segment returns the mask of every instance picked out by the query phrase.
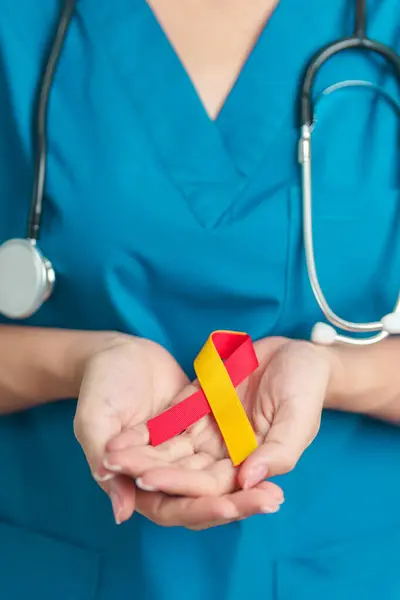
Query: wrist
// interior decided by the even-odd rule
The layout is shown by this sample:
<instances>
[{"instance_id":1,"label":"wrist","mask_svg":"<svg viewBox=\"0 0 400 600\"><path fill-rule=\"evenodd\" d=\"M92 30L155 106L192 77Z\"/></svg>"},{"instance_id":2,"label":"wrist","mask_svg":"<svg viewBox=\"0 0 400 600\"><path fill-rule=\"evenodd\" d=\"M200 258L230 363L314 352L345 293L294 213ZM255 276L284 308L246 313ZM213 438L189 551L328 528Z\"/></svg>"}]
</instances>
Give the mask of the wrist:
<instances>
[{"instance_id":1,"label":"wrist","mask_svg":"<svg viewBox=\"0 0 400 600\"><path fill-rule=\"evenodd\" d=\"M324 405L324 408L347 412L362 413L368 413L376 408L376 404L385 397L384 383L380 374L379 362L377 359L375 347L345 346L340 344L323 348L330 365L330 378Z\"/></svg>"},{"instance_id":2,"label":"wrist","mask_svg":"<svg viewBox=\"0 0 400 600\"><path fill-rule=\"evenodd\" d=\"M346 401L345 396L350 392L348 380L348 365L341 346L333 345L335 346L321 347L320 351L323 353L329 365L329 371L330 375L323 408L341 410Z\"/></svg>"},{"instance_id":3,"label":"wrist","mask_svg":"<svg viewBox=\"0 0 400 600\"><path fill-rule=\"evenodd\" d=\"M2 358L0 368L0 415L37 406L48 402L78 397L84 371L91 357L123 339L129 339L129 336L110 332L93 332L58 329L1 325L0 330L0 353Z\"/></svg>"},{"instance_id":4,"label":"wrist","mask_svg":"<svg viewBox=\"0 0 400 600\"><path fill-rule=\"evenodd\" d=\"M87 365L97 355L126 340L128 336L116 332L106 331L71 331L69 340L65 348L65 369L62 375L62 388L64 389L63 396L69 398L74 398L78 397L81 385Z\"/></svg>"}]
</instances>

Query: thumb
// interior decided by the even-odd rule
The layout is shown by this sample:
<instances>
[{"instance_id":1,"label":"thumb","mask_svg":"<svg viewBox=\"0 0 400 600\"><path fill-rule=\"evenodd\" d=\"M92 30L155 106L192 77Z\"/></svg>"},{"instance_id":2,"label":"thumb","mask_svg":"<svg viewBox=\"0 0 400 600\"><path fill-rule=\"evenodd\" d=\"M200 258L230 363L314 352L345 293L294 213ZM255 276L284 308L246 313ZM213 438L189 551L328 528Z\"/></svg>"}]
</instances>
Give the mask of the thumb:
<instances>
[{"instance_id":1,"label":"thumb","mask_svg":"<svg viewBox=\"0 0 400 600\"><path fill-rule=\"evenodd\" d=\"M136 501L136 490L135 485L132 479L118 474L105 484L103 488L110 498L115 521L117 525L118 525L131 518L135 509Z\"/></svg>"},{"instance_id":2,"label":"thumb","mask_svg":"<svg viewBox=\"0 0 400 600\"><path fill-rule=\"evenodd\" d=\"M93 476L101 488L110 498L113 513L116 524L120 524L131 517L135 509L136 492L134 482L128 478L118 474L107 471L103 465L103 459L106 445L109 439L116 435L120 430L121 426L120 419L114 414L108 413L105 403L99 404L97 394L83 384L80 395L74 420L74 430L75 436L82 448ZM103 407L99 411L99 406Z\"/></svg>"},{"instance_id":3,"label":"thumb","mask_svg":"<svg viewBox=\"0 0 400 600\"><path fill-rule=\"evenodd\" d=\"M330 364L324 353L308 342L290 341L276 355L274 364L269 365L259 386L255 405L256 409L264 414L273 411L273 420L261 446L245 461L239 471L239 480L242 487L252 487L267 477L285 474L293 470L302 454L315 438L319 430L323 406L330 374Z\"/></svg>"},{"instance_id":4,"label":"thumb","mask_svg":"<svg viewBox=\"0 0 400 600\"><path fill-rule=\"evenodd\" d=\"M112 479L112 474L107 471L102 464L107 442L121 431L121 422L119 417L113 412L107 410L107 404L103 402L98 398L96 392L92 393L88 390L82 389L78 402L77 408L74 420L74 433L77 440L81 446L95 480L101 483Z\"/></svg>"},{"instance_id":5,"label":"thumb","mask_svg":"<svg viewBox=\"0 0 400 600\"><path fill-rule=\"evenodd\" d=\"M245 461L239 470L239 483L243 489L251 488L258 484L267 477L271 477L288 473L293 470L301 456L316 436L320 426L320 412L318 417L309 414L310 411L304 410L305 402L299 402L299 409L295 410L292 406L278 411L262 445Z\"/></svg>"}]
</instances>

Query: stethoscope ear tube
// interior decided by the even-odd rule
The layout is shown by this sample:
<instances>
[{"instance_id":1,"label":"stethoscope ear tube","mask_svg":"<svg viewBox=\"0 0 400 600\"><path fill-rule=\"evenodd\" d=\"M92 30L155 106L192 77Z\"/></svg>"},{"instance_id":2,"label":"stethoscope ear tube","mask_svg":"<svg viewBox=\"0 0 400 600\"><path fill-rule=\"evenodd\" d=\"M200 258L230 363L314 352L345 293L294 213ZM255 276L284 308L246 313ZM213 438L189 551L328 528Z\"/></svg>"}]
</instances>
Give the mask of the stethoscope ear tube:
<instances>
[{"instance_id":1,"label":"stethoscope ear tube","mask_svg":"<svg viewBox=\"0 0 400 600\"><path fill-rule=\"evenodd\" d=\"M366 51L378 54L388 61L394 70L394 74L400 83L400 56L389 47L379 42L365 38L360 38L352 36L327 45L314 54L306 68L300 88L300 128L307 126L312 127L314 120L314 109L313 88L316 76L323 65L334 56L342 52L352 50L357 50Z\"/></svg>"}]
</instances>

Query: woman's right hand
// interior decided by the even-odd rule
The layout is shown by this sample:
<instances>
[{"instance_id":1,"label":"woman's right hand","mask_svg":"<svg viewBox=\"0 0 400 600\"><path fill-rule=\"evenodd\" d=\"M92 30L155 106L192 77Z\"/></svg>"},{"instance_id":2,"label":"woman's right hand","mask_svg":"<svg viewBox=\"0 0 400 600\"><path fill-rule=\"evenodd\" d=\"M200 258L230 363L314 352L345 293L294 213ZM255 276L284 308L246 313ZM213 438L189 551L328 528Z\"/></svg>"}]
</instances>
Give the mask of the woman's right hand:
<instances>
[{"instance_id":1,"label":"woman's right hand","mask_svg":"<svg viewBox=\"0 0 400 600\"><path fill-rule=\"evenodd\" d=\"M240 491L232 489L232 493L217 497L175 497L164 494L137 490L133 480L121 474L106 469L104 465L105 449L108 442L125 430L129 430L165 410L189 383L187 377L173 357L161 346L148 340L118 334L89 358L85 363L74 424L75 435L85 454L94 478L111 498L116 523L128 520L136 510L154 522L164 526L182 526L194 529L202 529L246 517L261 511L259 507L276 504L281 492L273 483L263 483L252 490ZM166 456L166 465L172 459Z\"/></svg>"},{"instance_id":2,"label":"woman's right hand","mask_svg":"<svg viewBox=\"0 0 400 600\"><path fill-rule=\"evenodd\" d=\"M94 478L111 499L116 522L120 523L130 517L136 506L136 489L131 479L107 472L103 465L106 444L113 437L134 425L142 422L164 410L170 404L171 400L188 382L187 377L172 356L158 344L139 338L120 334L116 334L100 345L85 362L80 390L74 422L75 435L84 452Z\"/></svg>"}]
</instances>

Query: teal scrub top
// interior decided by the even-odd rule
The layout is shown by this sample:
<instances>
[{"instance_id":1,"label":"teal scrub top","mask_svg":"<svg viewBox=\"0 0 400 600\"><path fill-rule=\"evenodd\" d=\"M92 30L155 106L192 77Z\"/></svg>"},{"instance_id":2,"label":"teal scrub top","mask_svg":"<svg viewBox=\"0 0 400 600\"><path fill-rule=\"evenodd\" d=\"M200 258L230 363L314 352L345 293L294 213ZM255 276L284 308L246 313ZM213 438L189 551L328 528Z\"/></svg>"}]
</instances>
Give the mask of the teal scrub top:
<instances>
[{"instance_id":1,"label":"teal scrub top","mask_svg":"<svg viewBox=\"0 0 400 600\"><path fill-rule=\"evenodd\" d=\"M355 2L348 0L281 0L255 47L215 123L209 119L185 71L145 0L80 0L54 83L49 116L49 170L40 248L53 262L59 278L53 296L27 324L84 329L111 329L149 338L165 346L191 375L193 358L211 331L218 328L248 331L255 339L276 334L308 338L313 323L321 318L307 279L301 239L301 200L297 159L298 115L298 84L307 59L322 45L352 32ZM278 515L262 516L203 532L162 528L137 515L121 527L114 525L110 502L93 480L72 430L74 400L0 418L0 599L5 600L117 600L240 600L252 597L267 600L400 599L400 431L361 416L329 412L324 415L320 434L293 472L280 479L287 501ZM339 91L321 105L314 146L315 246L321 281L332 308L352 320L374 320L391 311L400 283L400 213L399 124L393 111L370 90ZM25 235L33 173L31 123L34 96L45 49L61 2L54 0L0 0L0 240ZM386 65L376 56L348 53L332 59L317 77L316 92L342 79L370 79L398 97L399 90ZM400 14L398 0L369 0L369 34L400 52Z\"/></svg>"}]
</instances>

